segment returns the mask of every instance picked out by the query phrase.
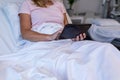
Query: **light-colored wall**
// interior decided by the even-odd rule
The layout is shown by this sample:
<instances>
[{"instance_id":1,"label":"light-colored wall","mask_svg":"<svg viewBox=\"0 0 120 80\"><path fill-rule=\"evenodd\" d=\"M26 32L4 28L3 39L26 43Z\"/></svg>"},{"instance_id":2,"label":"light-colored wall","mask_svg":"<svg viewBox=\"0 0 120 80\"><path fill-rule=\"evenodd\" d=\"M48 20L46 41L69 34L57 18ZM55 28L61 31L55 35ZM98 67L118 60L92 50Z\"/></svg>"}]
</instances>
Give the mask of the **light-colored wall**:
<instances>
[{"instance_id":1,"label":"light-colored wall","mask_svg":"<svg viewBox=\"0 0 120 80\"><path fill-rule=\"evenodd\" d=\"M90 12L101 13L102 9L102 0L78 0L73 6L74 11L75 13L88 12L89 11ZM67 0L64 0L64 2L67 9L69 7L68 4Z\"/></svg>"}]
</instances>

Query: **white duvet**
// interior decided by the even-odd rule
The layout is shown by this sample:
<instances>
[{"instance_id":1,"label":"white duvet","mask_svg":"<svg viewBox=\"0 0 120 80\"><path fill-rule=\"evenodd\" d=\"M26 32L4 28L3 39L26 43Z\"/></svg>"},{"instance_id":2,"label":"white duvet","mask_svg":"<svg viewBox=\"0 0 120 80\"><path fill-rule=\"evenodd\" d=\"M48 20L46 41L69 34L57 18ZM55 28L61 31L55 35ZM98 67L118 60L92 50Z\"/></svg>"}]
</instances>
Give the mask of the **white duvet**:
<instances>
[{"instance_id":1,"label":"white duvet","mask_svg":"<svg viewBox=\"0 0 120 80\"><path fill-rule=\"evenodd\" d=\"M82 41L74 42L70 40L57 40L59 41L43 42L32 43L30 44L25 46L24 48L13 54L11 54L0 56L0 80L120 80L120 68L119 70L120 64L120 53L115 47L110 44L104 43L95 42L91 41Z\"/></svg>"},{"instance_id":2,"label":"white duvet","mask_svg":"<svg viewBox=\"0 0 120 80\"><path fill-rule=\"evenodd\" d=\"M10 19L5 12L6 9L0 9L0 19L1 17L0 26L0 80L120 80L120 52L112 45L108 43L103 43L92 41L81 41L75 42L68 39L66 40L61 40L45 42L32 42L26 41L21 38L16 38L20 36L17 32L18 31L19 31L19 23L10 21L14 21L14 17Z\"/></svg>"}]
</instances>

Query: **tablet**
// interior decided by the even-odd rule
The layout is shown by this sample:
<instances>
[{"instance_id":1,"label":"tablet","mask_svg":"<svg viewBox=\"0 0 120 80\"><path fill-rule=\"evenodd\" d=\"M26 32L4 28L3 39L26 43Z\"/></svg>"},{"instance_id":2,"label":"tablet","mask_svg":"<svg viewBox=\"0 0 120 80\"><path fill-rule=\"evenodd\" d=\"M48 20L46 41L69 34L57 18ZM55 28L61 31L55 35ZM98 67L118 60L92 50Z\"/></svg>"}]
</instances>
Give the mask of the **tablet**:
<instances>
[{"instance_id":1,"label":"tablet","mask_svg":"<svg viewBox=\"0 0 120 80\"><path fill-rule=\"evenodd\" d=\"M65 26L59 38L60 39L68 39L77 38L75 37L82 33L86 33L88 29L86 29L85 25L79 25L69 24Z\"/></svg>"}]
</instances>

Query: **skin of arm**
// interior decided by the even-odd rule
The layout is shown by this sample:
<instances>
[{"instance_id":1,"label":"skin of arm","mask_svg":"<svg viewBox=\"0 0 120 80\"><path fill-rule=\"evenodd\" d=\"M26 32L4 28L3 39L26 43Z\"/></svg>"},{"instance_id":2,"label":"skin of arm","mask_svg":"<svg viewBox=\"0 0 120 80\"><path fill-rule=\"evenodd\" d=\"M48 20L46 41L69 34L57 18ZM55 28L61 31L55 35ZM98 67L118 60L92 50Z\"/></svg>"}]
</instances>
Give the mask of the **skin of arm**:
<instances>
[{"instance_id":1,"label":"skin of arm","mask_svg":"<svg viewBox=\"0 0 120 80\"><path fill-rule=\"evenodd\" d=\"M64 15L64 26L68 24L68 22L67 18L66 13L62 14Z\"/></svg>"},{"instance_id":2,"label":"skin of arm","mask_svg":"<svg viewBox=\"0 0 120 80\"><path fill-rule=\"evenodd\" d=\"M22 13L20 15L19 13L20 21L21 32L23 39L24 39L35 42L40 41L47 41L54 40L57 36L59 33L59 31L51 35L43 34L41 34L37 32L31 30L32 26L31 23L31 19L30 15Z\"/></svg>"}]
</instances>

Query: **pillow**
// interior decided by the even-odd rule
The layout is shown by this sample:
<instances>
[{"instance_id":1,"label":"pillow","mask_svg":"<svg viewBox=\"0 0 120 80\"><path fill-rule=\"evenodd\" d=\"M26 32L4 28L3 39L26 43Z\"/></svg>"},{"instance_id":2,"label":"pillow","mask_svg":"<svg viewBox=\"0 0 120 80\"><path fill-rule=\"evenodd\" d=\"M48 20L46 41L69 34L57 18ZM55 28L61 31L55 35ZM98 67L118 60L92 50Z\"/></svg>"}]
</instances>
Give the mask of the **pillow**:
<instances>
[{"instance_id":1,"label":"pillow","mask_svg":"<svg viewBox=\"0 0 120 80\"><path fill-rule=\"evenodd\" d=\"M0 7L4 7L6 4L11 3L21 3L26 0L0 0Z\"/></svg>"},{"instance_id":2,"label":"pillow","mask_svg":"<svg viewBox=\"0 0 120 80\"><path fill-rule=\"evenodd\" d=\"M116 25L120 26L120 23L117 21L113 19L94 19L92 22L92 24L94 24L98 26L114 26L112 25L116 26L114 25L118 26Z\"/></svg>"},{"instance_id":3,"label":"pillow","mask_svg":"<svg viewBox=\"0 0 120 80\"><path fill-rule=\"evenodd\" d=\"M14 38L13 31L11 31L10 25L7 18L6 17L2 9L0 9L0 20L1 18L0 25L0 47L1 45L0 51L0 55L5 55L16 51L17 50L16 45L15 47L16 42Z\"/></svg>"},{"instance_id":4,"label":"pillow","mask_svg":"<svg viewBox=\"0 0 120 80\"><path fill-rule=\"evenodd\" d=\"M15 40L18 40L20 36L20 25L18 13L19 7L18 3L19 4L20 3L10 2L12 3L8 3L2 8L7 18L11 28L14 34Z\"/></svg>"}]
</instances>

